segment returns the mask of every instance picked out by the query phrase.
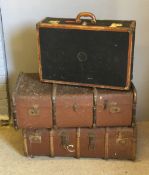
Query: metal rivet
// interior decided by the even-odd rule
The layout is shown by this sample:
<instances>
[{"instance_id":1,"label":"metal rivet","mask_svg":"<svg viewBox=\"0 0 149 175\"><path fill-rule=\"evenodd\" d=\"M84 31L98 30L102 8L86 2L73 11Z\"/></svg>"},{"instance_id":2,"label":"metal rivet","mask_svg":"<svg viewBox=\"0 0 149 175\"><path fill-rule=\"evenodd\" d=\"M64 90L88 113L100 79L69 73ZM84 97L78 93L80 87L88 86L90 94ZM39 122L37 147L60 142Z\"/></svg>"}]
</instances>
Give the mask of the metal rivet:
<instances>
[{"instance_id":1,"label":"metal rivet","mask_svg":"<svg viewBox=\"0 0 149 175\"><path fill-rule=\"evenodd\" d=\"M103 99L102 95L101 97L100 95L99 99Z\"/></svg>"}]
</instances>

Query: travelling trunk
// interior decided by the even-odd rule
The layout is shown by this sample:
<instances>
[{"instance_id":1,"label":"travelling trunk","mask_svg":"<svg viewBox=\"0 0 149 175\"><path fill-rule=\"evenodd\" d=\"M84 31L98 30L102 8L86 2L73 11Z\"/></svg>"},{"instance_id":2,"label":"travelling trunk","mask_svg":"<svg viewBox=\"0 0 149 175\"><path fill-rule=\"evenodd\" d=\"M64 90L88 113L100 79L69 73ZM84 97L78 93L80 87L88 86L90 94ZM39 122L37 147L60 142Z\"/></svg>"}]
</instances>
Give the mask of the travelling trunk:
<instances>
[{"instance_id":1,"label":"travelling trunk","mask_svg":"<svg viewBox=\"0 0 149 175\"><path fill-rule=\"evenodd\" d=\"M106 20L96 20L95 16L91 13L87 12L82 12L75 19L63 18L46 18L37 24L38 46L39 68L40 80L43 82L50 82L54 83L87 86L103 88L115 89L124 90L128 90L131 84L133 64L134 41L135 39L135 21L128 21ZM86 19L82 19L82 17L88 17L92 20Z\"/></svg>"},{"instance_id":2,"label":"travelling trunk","mask_svg":"<svg viewBox=\"0 0 149 175\"><path fill-rule=\"evenodd\" d=\"M73 128L69 129L64 128L60 129L23 129L24 143L24 148L26 156L52 156L50 157L59 156L63 156L80 158L81 157L103 158L108 159L112 158L117 159L127 159L134 160L136 151L136 126L130 127L122 127L100 128L95 128L91 129L87 128Z\"/></svg>"},{"instance_id":3,"label":"travelling trunk","mask_svg":"<svg viewBox=\"0 0 149 175\"><path fill-rule=\"evenodd\" d=\"M39 81L38 74L23 73L19 76L16 88L13 94L13 118L15 126L21 128L50 128L54 127L56 128L79 127L84 127L107 126L130 126L132 122L132 118L135 113L136 97L136 93L135 88L132 83L130 91L125 91L105 90L94 88L80 87L64 85L48 84L42 83Z\"/></svg>"}]
</instances>

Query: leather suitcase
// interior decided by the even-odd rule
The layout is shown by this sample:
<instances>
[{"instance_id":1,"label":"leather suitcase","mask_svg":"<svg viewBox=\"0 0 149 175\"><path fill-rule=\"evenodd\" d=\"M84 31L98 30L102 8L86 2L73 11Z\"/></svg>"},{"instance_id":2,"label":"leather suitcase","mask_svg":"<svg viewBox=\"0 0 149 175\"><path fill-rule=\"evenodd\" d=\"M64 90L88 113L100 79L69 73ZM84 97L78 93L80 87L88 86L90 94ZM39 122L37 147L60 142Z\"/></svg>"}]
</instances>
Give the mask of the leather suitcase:
<instances>
[{"instance_id":1,"label":"leather suitcase","mask_svg":"<svg viewBox=\"0 0 149 175\"><path fill-rule=\"evenodd\" d=\"M37 74L23 74L23 73L19 76L15 92L13 94L13 104L14 122L16 127L23 128L52 128L53 126L58 128L75 127L110 126L130 126L132 122L132 118L135 113L136 97L136 93L135 88L133 85L129 91L123 91L107 90L70 86L66 85L46 84L40 82Z\"/></svg>"},{"instance_id":2,"label":"leather suitcase","mask_svg":"<svg viewBox=\"0 0 149 175\"><path fill-rule=\"evenodd\" d=\"M136 127L135 126L131 127L123 127L101 128L95 128L91 129L87 128L79 128L75 129L75 128L68 129L64 128L60 129L23 129L24 145L25 155L33 157L34 156L52 156L50 157L59 156L63 156L80 158L81 157L100 158L111 159L109 158L118 159L124 159L135 160L136 150Z\"/></svg>"},{"instance_id":3,"label":"leather suitcase","mask_svg":"<svg viewBox=\"0 0 149 175\"><path fill-rule=\"evenodd\" d=\"M86 12L82 12L75 19L59 18L46 18L37 24L38 46L39 68L40 80L43 82L50 82L55 83L88 86L94 87L115 89L124 90L128 90L131 84L133 64L134 41L135 39L135 21L102 20L96 20L96 17L92 13ZM91 20L87 19L82 19L83 16L91 18Z\"/></svg>"}]
</instances>

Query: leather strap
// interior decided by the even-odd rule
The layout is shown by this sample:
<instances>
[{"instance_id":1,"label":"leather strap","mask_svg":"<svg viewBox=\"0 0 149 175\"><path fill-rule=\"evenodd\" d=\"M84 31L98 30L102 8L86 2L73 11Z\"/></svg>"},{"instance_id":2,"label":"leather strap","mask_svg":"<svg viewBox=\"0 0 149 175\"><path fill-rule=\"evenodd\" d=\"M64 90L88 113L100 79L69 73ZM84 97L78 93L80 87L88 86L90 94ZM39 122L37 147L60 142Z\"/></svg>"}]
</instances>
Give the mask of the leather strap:
<instances>
[{"instance_id":1,"label":"leather strap","mask_svg":"<svg viewBox=\"0 0 149 175\"><path fill-rule=\"evenodd\" d=\"M52 91L52 114L53 118L52 116L53 120L53 125L55 129L56 127L56 99L57 85L55 84L53 84Z\"/></svg>"},{"instance_id":2,"label":"leather strap","mask_svg":"<svg viewBox=\"0 0 149 175\"><path fill-rule=\"evenodd\" d=\"M24 130L23 131L24 144L24 152L27 157L29 155L28 152L27 139L26 131Z\"/></svg>"},{"instance_id":3,"label":"leather strap","mask_svg":"<svg viewBox=\"0 0 149 175\"><path fill-rule=\"evenodd\" d=\"M76 158L80 158L80 128L77 128L77 138L76 151Z\"/></svg>"},{"instance_id":4,"label":"leather strap","mask_svg":"<svg viewBox=\"0 0 149 175\"><path fill-rule=\"evenodd\" d=\"M98 95L97 90L95 87L93 90L93 128L97 127L96 126L96 115L97 101L97 97Z\"/></svg>"},{"instance_id":5,"label":"leather strap","mask_svg":"<svg viewBox=\"0 0 149 175\"><path fill-rule=\"evenodd\" d=\"M105 128L105 159L108 159L109 155L109 149L108 151L109 147L109 131L108 133L109 129L107 128Z\"/></svg>"},{"instance_id":6,"label":"leather strap","mask_svg":"<svg viewBox=\"0 0 149 175\"><path fill-rule=\"evenodd\" d=\"M54 149L54 139L53 132L54 132L52 128L50 131L50 156L53 157L55 156Z\"/></svg>"},{"instance_id":7,"label":"leather strap","mask_svg":"<svg viewBox=\"0 0 149 175\"><path fill-rule=\"evenodd\" d=\"M135 87L132 82L133 96L133 114L132 125L135 126L136 125L135 122L136 111L137 99L137 92Z\"/></svg>"},{"instance_id":8,"label":"leather strap","mask_svg":"<svg viewBox=\"0 0 149 175\"><path fill-rule=\"evenodd\" d=\"M91 133L93 132L89 133L88 134L88 138L89 142L88 146L88 150L95 150L95 148L96 144L95 146L96 141L96 137L95 133Z\"/></svg>"}]
</instances>

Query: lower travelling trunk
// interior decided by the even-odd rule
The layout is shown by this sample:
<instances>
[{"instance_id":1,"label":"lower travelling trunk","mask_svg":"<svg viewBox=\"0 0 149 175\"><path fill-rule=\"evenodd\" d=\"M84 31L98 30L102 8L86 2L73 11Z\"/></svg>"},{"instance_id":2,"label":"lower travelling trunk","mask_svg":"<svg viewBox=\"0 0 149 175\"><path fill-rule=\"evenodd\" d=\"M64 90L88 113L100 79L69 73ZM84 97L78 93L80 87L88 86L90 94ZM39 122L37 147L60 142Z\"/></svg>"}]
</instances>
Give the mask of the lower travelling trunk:
<instances>
[{"instance_id":1,"label":"lower travelling trunk","mask_svg":"<svg viewBox=\"0 0 149 175\"><path fill-rule=\"evenodd\" d=\"M77 158L84 157L103 158L108 159L112 158L117 159L125 159L134 160L136 151L136 129L135 125L130 127L116 127L108 128L110 127L104 128L73 128L67 129L69 128L57 129L23 129L24 142L25 154L28 156L49 156L53 157L58 156L75 157Z\"/></svg>"}]
</instances>

